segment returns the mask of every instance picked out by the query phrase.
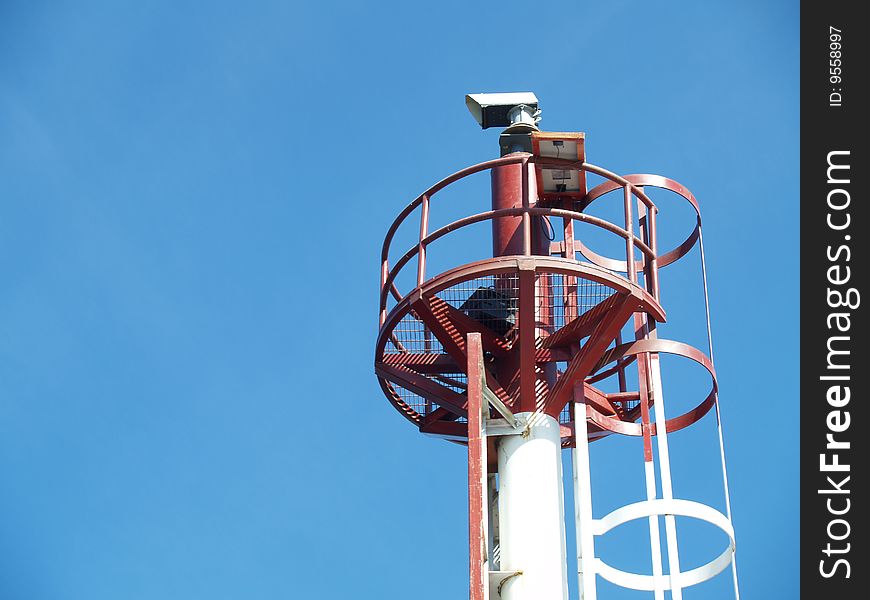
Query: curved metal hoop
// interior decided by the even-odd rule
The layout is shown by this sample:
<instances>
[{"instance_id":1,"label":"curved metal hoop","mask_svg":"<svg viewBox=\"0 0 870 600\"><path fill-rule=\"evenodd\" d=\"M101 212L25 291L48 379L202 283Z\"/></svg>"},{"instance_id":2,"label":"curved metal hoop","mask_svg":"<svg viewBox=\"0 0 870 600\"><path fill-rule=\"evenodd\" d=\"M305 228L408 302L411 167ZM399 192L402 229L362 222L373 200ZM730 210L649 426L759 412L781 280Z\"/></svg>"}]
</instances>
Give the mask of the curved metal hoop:
<instances>
[{"instance_id":1,"label":"curved metal hoop","mask_svg":"<svg viewBox=\"0 0 870 600\"><path fill-rule=\"evenodd\" d=\"M687 254L695 245L699 239L701 228L701 219L699 205L693 194L684 186L674 180L662 176L649 174L634 174L623 177L634 186L645 187L654 187L671 191L684 198L694 209L696 216L696 225L684 241L669 251L659 255L656 260L657 267L662 268L675 262ZM607 257L594 252L580 240L576 238L575 243L582 255L592 263L607 269L618 271L627 271L627 261ZM602 183L589 191L581 203L580 209L581 213L596 200L607 193L622 189L622 186L610 180ZM646 205L653 210L659 210L651 203Z\"/></svg>"},{"instance_id":2,"label":"curved metal hoop","mask_svg":"<svg viewBox=\"0 0 870 600\"><path fill-rule=\"evenodd\" d=\"M705 368L711 377L712 385L709 393L704 400L694 408L681 415L666 421L666 432L670 433L684 428L698 421L715 405L718 389L715 370L709 358L699 350L685 343L662 339L643 339L615 347L605 353L598 364L598 368L627 356L633 357L645 353L665 353L684 357L696 362ZM641 424L619 420L605 415L587 405L587 419L604 429L616 433L633 436L643 436ZM651 434L655 436L658 430L654 422L651 426Z\"/></svg>"},{"instance_id":3,"label":"curved metal hoop","mask_svg":"<svg viewBox=\"0 0 870 600\"><path fill-rule=\"evenodd\" d=\"M623 571L609 565L599 558L595 558L595 571L605 579L621 587L643 591L653 591L658 588L668 590L672 588L675 578L679 588L689 587L708 580L720 573L732 562L736 546L733 527L730 521L724 514L709 506L697 502L679 499L655 499L634 503L620 508L593 522L593 534L599 536L624 523L645 517L669 515L691 517L714 525L729 536L729 546L718 556L700 567L663 577L666 580L657 586L655 577Z\"/></svg>"}]
</instances>

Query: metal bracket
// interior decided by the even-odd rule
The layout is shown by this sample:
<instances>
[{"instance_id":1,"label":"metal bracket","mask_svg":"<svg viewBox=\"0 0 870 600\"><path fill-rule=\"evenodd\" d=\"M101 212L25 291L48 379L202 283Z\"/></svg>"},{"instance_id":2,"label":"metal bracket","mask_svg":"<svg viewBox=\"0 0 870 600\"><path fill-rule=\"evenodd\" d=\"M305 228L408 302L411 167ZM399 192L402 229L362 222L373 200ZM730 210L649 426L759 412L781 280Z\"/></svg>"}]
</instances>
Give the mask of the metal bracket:
<instances>
[{"instance_id":1,"label":"metal bracket","mask_svg":"<svg viewBox=\"0 0 870 600\"><path fill-rule=\"evenodd\" d=\"M486 409L490 406L496 410L503 418L506 423L513 429L519 429L520 424L517 418L496 394L488 387L486 379L487 372L484 363L482 348L478 356L473 358L477 361L480 374L480 378L482 397L484 404L484 414L489 413ZM486 419L487 428L494 421L490 419Z\"/></svg>"},{"instance_id":2,"label":"metal bracket","mask_svg":"<svg viewBox=\"0 0 870 600\"><path fill-rule=\"evenodd\" d=\"M535 271L536 267L536 262L534 258L517 258L517 269L521 271Z\"/></svg>"},{"instance_id":3,"label":"metal bracket","mask_svg":"<svg viewBox=\"0 0 870 600\"><path fill-rule=\"evenodd\" d=\"M518 420L509 409L487 385L484 376L482 386L483 397L504 419L513 429L518 429L520 425Z\"/></svg>"},{"instance_id":4,"label":"metal bracket","mask_svg":"<svg viewBox=\"0 0 870 600\"><path fill-rule=\"evenodd\" d=\"M499 418L487 420L486 429L486 433L487 437L493 437L513 435L521 435L525 432L526 420L521 417L517 419L516 427L504 419Z\"/></svg>"}]
</instances>

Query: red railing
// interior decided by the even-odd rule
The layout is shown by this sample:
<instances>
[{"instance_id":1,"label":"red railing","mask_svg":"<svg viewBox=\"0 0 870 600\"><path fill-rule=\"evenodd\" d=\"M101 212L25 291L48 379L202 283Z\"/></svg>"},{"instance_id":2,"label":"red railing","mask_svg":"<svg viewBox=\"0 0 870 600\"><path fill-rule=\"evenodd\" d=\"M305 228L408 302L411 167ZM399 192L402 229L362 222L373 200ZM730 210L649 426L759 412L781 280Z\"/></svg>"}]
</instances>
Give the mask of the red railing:
<instances>
[{"instance_id":1,"label":"red railing","mask_svg":"<svg viewBox=\"0 0 870 600\"><path fill-rule=\"evenodd\" d=\"M662 258L666 258L669 264L690 250L699 235L700 217L696 228L686 241L663 257L659 257L656 249L655 220L658 209L641 188L646 183L670 189L686 197L694 206L697 213L697 205L690 193L677 183L662 177L641 175L626 178L586 162L537 157L527 153L519 153L481 163L461 170L435 184L419 196L400 213L388 230L382 247L380 286L380 324L386 321L388 300L390 293L398 301L403 298L395 284L396 277L412 259L417 258L417 286L426 280L427 255L430 244L449 233L473 224L503 217L522 217L522 244L524 255L531 255L531 220L533 216L558 217L564 220L566 231L577 221L595 226L619 236L625 240L625 261L597 255L571 236L571 248L566 248L565 255L573 258L578 251L592 263L612 271L625 272L629 280L636 283L638 262L645 273L644 285L654 297L658 297L658 269ZM430 233L429 226L432 199L435 194L449 185L471 175L498 167L518 163L522 164L522 206L488 211L459 219ZM566 170L575 169L599 175L607 180L589 192L581 206L581 210L603 194L622 187L624 191L624 227L576 210L530 206L529 163ZM390 267L389 256L393 239L399 228L419 206L421 210L418 241ZM634 234L634 215L632 196L639 201L638 207L647 213L646 227L642 229L642 238ZM635 260L635 250L641 253L641 261Z\"/></svg>"}]
</instances>

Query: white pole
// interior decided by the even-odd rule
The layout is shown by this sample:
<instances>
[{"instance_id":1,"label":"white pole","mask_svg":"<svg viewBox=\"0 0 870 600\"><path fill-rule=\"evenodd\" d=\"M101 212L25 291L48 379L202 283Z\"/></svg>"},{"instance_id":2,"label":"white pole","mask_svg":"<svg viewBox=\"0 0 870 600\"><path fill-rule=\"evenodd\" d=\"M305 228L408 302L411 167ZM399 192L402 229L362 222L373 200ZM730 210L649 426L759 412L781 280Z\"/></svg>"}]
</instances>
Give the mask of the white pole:
<instances>
[{"instance_id":1,"label":"white pole","mask_svg":"<svg viewBox=\"0 0 870 600\"><path fill-rule=\"evenodd\" d=\"M568 600L568 595L560 430L558 421L552 417L538 413L519 413L518 417L528 424L522 435L511 435L500 438L498 443L500 571L520 571L523 573L506 581L501 590L501 598L505 600Z\"/></svg>"}]
</instances>

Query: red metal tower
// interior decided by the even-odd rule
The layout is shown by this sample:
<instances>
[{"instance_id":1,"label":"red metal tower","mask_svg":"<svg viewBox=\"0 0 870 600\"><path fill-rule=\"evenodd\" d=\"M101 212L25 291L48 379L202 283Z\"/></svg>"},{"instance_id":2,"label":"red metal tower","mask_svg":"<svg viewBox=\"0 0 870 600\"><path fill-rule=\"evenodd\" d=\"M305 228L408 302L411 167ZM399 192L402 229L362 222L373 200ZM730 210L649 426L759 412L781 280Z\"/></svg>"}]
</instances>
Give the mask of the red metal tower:
<instances>
[{"instance_id":1,"label":"red metal tower","mask_svg":"<svg viewBox=\"0 0 870 600\"><path fill-rule=\"evenodd\" d=\"M682 589L705 581L731 565L738 594L721 428L719 434L726 512L674 496L667 436L700 421L712 409L718 421L717 385L710 344L706 351L658 336L667 315L660 301L659 272L699 248L706 312L706 279L698 202L682 184L654 174L621 176L586 162L584 134L539 131L537 101L533 94L469 95L468 106L483 127L508 126L500 138L503 157L461 170L427 189L402 211L388 230L381 255L379 332L374 367L386 397L420 432L468 444L471 598L567 599L567 586L561 448L573 448L574 491L580 595L588 600L596 597L598 576L623 587L652 592L655 598L682 598ZM588 443L609 436L642 438L645 496L600 518L593 518ZM596 556L595 539L634 518L648 521L651 575L619 571ZM492 208L429 231L438 191L484 170L491 172ZM666 410L660 363L663 353L699 363L709 374L710 390L685 410ZM714 524L728 535L728 545L718 557L695 569L681 570L675 518L690 517ZM460 264L432 276L426 269L430 253L450 242L449 234L482 223L491 225L492 257ZM689 203L697 216L694 227L676 247L662 251L657 244L658 208L646 191L652 188L668 189ZM391 264L392 243L401 226L413 222L416 242ZM590 215L589 208L609 201L620 209L618 222ZM608 237L619 242L620 255L610 258L592 250L590 240L606 244ZM403 290L400 282L415 262Z\"/></svg>"}]
</instances>

